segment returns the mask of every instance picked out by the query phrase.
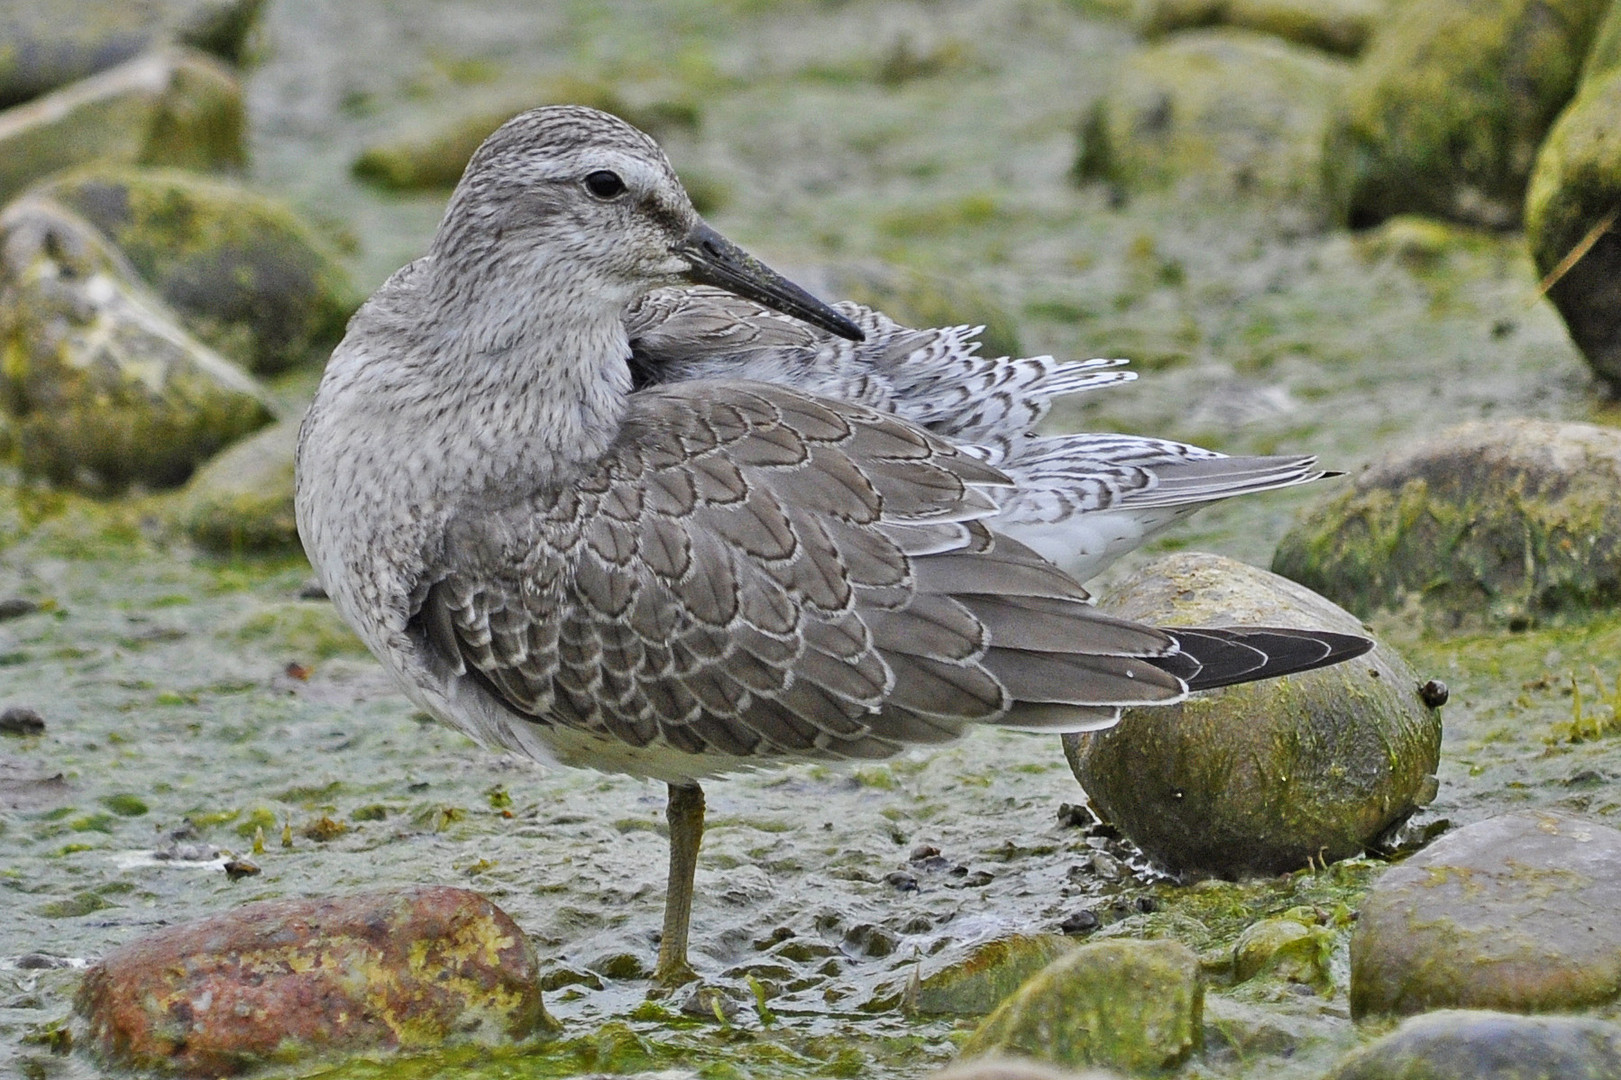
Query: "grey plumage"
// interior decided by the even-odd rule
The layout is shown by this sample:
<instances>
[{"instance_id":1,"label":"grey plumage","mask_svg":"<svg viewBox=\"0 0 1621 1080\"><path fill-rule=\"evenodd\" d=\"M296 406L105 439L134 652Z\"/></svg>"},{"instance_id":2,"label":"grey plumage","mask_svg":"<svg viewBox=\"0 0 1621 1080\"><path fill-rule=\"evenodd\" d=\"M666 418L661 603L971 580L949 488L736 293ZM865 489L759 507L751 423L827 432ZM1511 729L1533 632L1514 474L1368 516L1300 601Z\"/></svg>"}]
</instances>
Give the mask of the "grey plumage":
<instances>
[{"instance_id":1,"label":"grey plumage","mask_svg":"<svg viewBox=\"0 0 1621 1080\"><path fill-rule=\"evenodd\" d=\"M1310 458L1234 459L1150 439L1030 436L1051 397L1120 380L1113 364L978 358L968 328L911 331L854 304L832 311L733 247L701 222L654 142L617 119L585 108L545 108L511 120L475 154L426 256L395 274L357 314L331 361L300 435L297 514L307 552L338 609L421 707L481 740L540 759L657 777L672 784L672 882L660 978L685 976L685 909L703 806L697 778L776 759L881 757L985 723L1063 732L1107 725L1123 706L1176 702L1201 680L1260 677L1334 661L1367 647L1361 639L1296 632L1167 631L1101 615L1074 578L1010 535L1031 524L1137 514L1149 525L1211 499L1319 476ZM743 295L690 288L697 279Z\"/></svg>"}]
</instances>

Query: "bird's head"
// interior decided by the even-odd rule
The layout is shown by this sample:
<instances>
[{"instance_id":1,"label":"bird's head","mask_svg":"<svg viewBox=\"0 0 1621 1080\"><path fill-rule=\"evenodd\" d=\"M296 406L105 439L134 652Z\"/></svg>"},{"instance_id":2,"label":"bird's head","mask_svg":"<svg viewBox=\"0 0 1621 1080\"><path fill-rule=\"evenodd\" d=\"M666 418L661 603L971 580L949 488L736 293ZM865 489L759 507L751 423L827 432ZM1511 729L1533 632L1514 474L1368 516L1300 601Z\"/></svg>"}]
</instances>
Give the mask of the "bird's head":
<instances>
[{"instance_id":1,"label":"bird's head","mask_svg":"<svg viewBox=\"0 0 1621 1080\"><path fill-rule=\"evenodd\" d=\"M454 266L481 264L517 285L541 283L566 293L590 293L621 308L653 288L685 282L718 286L849 339L861 341L862 333L853 323L716 232L697 213L663 152L650 137L611 114L583 107L555 106L531 110L510 120L488 138L470 160L433 244L437 263Z\"/></svg>"}]
</instances>

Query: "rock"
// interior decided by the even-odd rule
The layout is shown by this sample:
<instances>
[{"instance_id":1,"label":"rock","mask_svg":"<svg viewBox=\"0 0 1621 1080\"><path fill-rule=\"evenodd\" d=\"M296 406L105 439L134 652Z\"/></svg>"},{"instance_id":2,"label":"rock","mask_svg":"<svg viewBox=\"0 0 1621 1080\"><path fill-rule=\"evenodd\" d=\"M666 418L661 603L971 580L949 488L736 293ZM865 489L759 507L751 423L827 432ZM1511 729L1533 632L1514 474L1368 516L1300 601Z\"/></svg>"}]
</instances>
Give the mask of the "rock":
<instances>
[{"instance_id":1,"label":"rock","mask_svg":"<svg viewBox=\"0 0 1621 1080\"><path fill-rule=\"evenodd\" d=\"M963 1047L962 1058L1011 1053L1069 1067L1097 1064L1134 1072L1173 1068L1192 1054L1201 1041L1203 989L1197 957L1185 946L1172 940L1140 941L1124 939L1082 945L1053 962L982 1022Z\"/></svg>"},{"instance_id":2,"label":"rock","mask_svg":"<svg viewBox=\"0 0 1621 1080\"><path fill-rule=\"evenodd\" d=\"M1608 0L1414 0L1396 9L1357 65L1329 129L1324 156L1325 176L1336 219L1360 229L1398 213L1417 212L1497 229L1518 226L1526 185L1536 151L1556 116L1573 94L1584 55Z\"/></svg>"},{"instance_id":3,"label":"rock","mask_svg":"<svg viewBox=\"0 0 1621 1080\"><path fill-rule=\"evenodd\" d=\"M1610 607L1621 590L1621 471L1621 431L1585 424L1516 419L1468 423L1391 452L1360 474L1342 493L1304 514L1279 544L1272 569L1324 594L1360 615L1413 603L1440 629L1488 624L1523 627L1540 620Z\"/></svg>"},{"instance_id":4,"label":"rock","mask_svg":"<svg viewBox=\"0 0 1621 1080\"><path fill-rule=\"evenodd\" d=\"M288 420L270 426L223 452L199 470L183 491L176 507L176 522L200 546L219 553L254 551L297 550L299 543L294 510L294 460L299 428L298 421Z\"/></svg>"},{"instance_id":5,"label":"rock","mask_svg":"<svg viewBox=\"0 0 1621 1080\"><path fill-rule=\"evenodd\" d=\"M1075 174L1084 179L1104 179L1129 192L1185 182L1215 196L1249 195L1299 204L1318 214L1326 213L1322 187L1322 147L1330 112L1350 69L1348 64L1264 35L1239 30L1219 29L1181 33L1130 56L1084 126Z\"/></svg>"},{"instance_id":6,"label":"rock","mask_svg":"<svg viewBox=\"0 0 1621 1080\"><path fill-rule=\"evenodd\" d=\"M1420 1080L1603 1080L1621 1075L1621 1025L1580 1017L1531 1017L1475 1010L1445 1010L1409 1019L1392 1032L1346 1057L1324 1080L1389 1080L1408 1077Z\"/></svg>"},{"instance_id":7,"label":"rock","mask_svg":"<svg viewBox=\"0 0 1621 1080\"><path fill-rule=\"evenodd\" d=\"M25 736L43 734L46 726L42 716L34 709L24 706L9 706L0 712L0 735Z\"/></svg>"},{"instance_id":8,"label":"rock","mask_svg":"<svg viewBox=\"0 0 1621 1080\"><path fill-rule=\"evenodd\" d=\"M1114 729L1064 737L1065 754L1094 808L1152 858L1171 869L1205 872L1228 877L1274 874L1354 855L1434 794L1441 731L1439 714L1422 703L1412 669L1388 648L1378 644L1370 654L1328 668L1196 694L1179 706L1127 711ZM1160 625L1314 627L1352 633L1365 633L1358 619L1293 582L1220 556L1183 552L1150 564L1104 599L1101 607L1112 614Z\"/></svg>"},{"instance_id":9,"label":"rock","mask_svg":"<svg viewBox=\"0 0 1621 1080\"><path fill-rule=\"evenodd\" d=\"M447 1042L498 1045L527 1038L551 1023L541 1003L536 956L522 933L502 910L474 892L446 887L418 887L329 898L274 900L246 905L226 914L161 930L117 949L87 971L74 1007L87 1022L89 1046L103 1059L119 1066L206 1077L239 1073L272 1060L283 1063L316 1054L440 1049Z\"/></svg>"},{"instance_id":10,"label":"rock","mask_svg":"<svg viewBox=\"0 0 1621 1080\"><path fill-rule=\"evenodd\" d=\"M986 942L972 949L969 955L922 976L911 999L911 1011L926 1014L983 1015L992 1011L1024 982L1074 946L1062 937L1053 935L1017 935Z\"/></svg>"},{"instance_id":11,"label":"rock","mask_svg":"<svg viewBox=\"0 0 1621 1080\"><path fill-rule=\"evenodd\" d=\"M1560 117L1538 153L1525 203L1526 235L1539 275L1558 275L1546 293L1566 323L1572 339L1596 375L1621 391L1621 228L1616 227L1616 207L1621 204L1621 140L1616 139L1615 118L1621 114L1621 66L1609 66L1590 79Z\"/></svg>"},{"instance_id":12,"label":"rock","mask_svg":"<svg viewBox=\"0 0 1621 1080\"><path fill-rule=\"evenodd\" d=\"M586 105L610 112L657 137L674 129L695 127L698 121L697 106L681 101L662 101L640 106L626 101L606 82L561 76L515 92L447 120L418 125L387 140L365 148L351 166L354 176L384 188L395 190L448 189L456 184L473 152L500 125L518 113L550 102Z\"/></svg>"},{"instance_id":13,"label":"rock","mask_svg":"<svg viewBox=\"0 0 1621 1080\"><path fill-rule=\"evenodd\" d=\"M1207 993L1204 1003L1204 1060L1208 1061L1224 1051L1232 1053L1239 1062L1260 1057L1295 1058L1313 1044L1347 1041L1346 1026L1341 1019L1320 1008L1313 1008L1308 998L1307 1010L1277 1002L1260 1005L1235 999L1220 993Z\"/></svg>"},{"instance_id":14,"label":"rock","mask_svg":"<svg viewBox=\"0 0 1621 1080\"><path fill-rule=\"evenodd\" d=\"M205 170L240 166L244 160L244 110L241 89L234 75L216 59L190 49L172 48L150 53L0 114L0 201L8 200L40 177L91 162L162 165Z\"/></svg>"},{"instance_id":15,"label":"rock","mask_svg":"<svg viewBox=\"0 0 1621 1080\"><path fill-rule=\"evenodd\" d=\"M141 275L205 342L260 374L274 374L311 359L317 345L336 341L359 300L353 283L333 252L288 205L234 184L177 170L103 167L77 172L38 190L87 219L115 244Z\"/></svg>"},{"instance_id":16,"label":"rock","mask_svg":"<svg viewBox=\"0 0 1621 1080\"><path fill-rule=\"evenodd\" d=\"M0 374L0 407L9 415L17 456L25 475L97 491L117 491L135 482L166 487L184 481L199 463L237 438L271 421L271 410L250 378L184 332L163 305L137 282L127 263L85 221L47 200L25 199L12 204L0 217L0 346L7 360Z\"/></svg>"},{"instance_id":17,"label":"rock","mask_svg":"<svg viewBox=\"0 0 1621 1080\"><path fill-rule=\"evenodd\" d=\"M1621 6L1612 3L1597 30L1583 67L1582 78L1584 85L1591 84L1621 64Z\"/></svg>"},{"instance_id":18,"label":"rock","mask_svg":"<svg viewBox=\"0 0 1621 1080\"><path fill-rule=\"evenodd\" d=\"M1154 39L1175 31L1215 26L1232 26L1268 34L1302 45L1352 57L1360 53L1375 27L1385 18L1387 5L1379 0L1139 0L1133 14L1139 33Z\"/></svg>"},{"instance_id":19,"label":"rock","mask_svg":"<svg viewBox=\"0 0 1621 1080\"><path fill-rule=\"evenodd\" d=\"M1352 1017L1404 1015L1441 1008L1482 1008L1521 1011L1556 1011L1616 1000L1621 991L1621 917L1614 900L1621 892L1621 830L1546 811L1528 811L1504 815L1458 829L1384 874L1365 898L1350 944Z\"/></svg>"},{"instance_id":20,"label":"rock","mask_svg":"<svg viewBox=\"0 0 1621 1080\"><path fill-rule=\"evenodd\" d=\"M1335 941L1334 932L1316 924L1315 919L1292 918L1287 916L1260 920L1245 929L1233 945L1233 975L1236 982L1244 982L1264 974L1299 984L1326 986L1333 982L1329 964Z\"/></svg>"},{"instance_id":21,"label":"rock","mask_svg":"<svg viewBox=\"0 0 1621 1080\"><path fill-rule=\"evenodd\" d=\"M264 0L144 0L138 4L123 0L74 0L73 19L62 18L59 8L33 0L0 0L0 39L8 43L0 58L0 108L12 106L116 65L150 49L176 43L192 46L232 63L240 62L249 32L256 23Z\"/></svg>"}]
</instances>

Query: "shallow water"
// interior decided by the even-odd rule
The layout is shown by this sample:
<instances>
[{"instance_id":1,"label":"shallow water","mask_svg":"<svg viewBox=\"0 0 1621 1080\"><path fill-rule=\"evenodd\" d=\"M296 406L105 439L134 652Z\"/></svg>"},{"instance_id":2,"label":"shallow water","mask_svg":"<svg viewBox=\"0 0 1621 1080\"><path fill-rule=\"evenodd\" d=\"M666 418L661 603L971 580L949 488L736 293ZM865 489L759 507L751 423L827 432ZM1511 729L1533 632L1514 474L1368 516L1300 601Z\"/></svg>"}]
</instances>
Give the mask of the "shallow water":
<instances>
[{"instance_id":1,"label":"shallow water","mask_svg":"<svg viewBox=\"0 0 1621 1080\"><path fill-rule=\"evenodd\" d=\"M309 571L300 561L219 560L194 553L161 530L157 502L115 505L7 490L0 499L0 597L25 596L44 609L0 624L0 705L32 705L46 718L44 736L0 740L0 1075L98 1076L84 1056L53 1056L43 1034L65 1015L80 964L149 929L260 899L432 881L484 891L532 935L554 985L546 1004L567 1025L559 1040L515 1055L434 1057L388 1075L558 1075L593 1070L757 1075L915 1076L948 1057L964 1030L949 1021L912 1020L894 1006L908 981L1007 931L1049 931L1084 906L1127 933L1175 932L1198 950L1226 946L1251 919L1301 904L1352 904L1379 867L1369 860L1253 884L1183 888L1150 875L1110 883L1079 869L1093 849L1056 811L1081 797L1054 739L985 731L955 746L849 771L796 765L712 783L694 921L694 963L746 996L731 1023L673 1019L644 1005L645 981L597 974L651 964L663 890L662 787L499 758L413 713L322 601L299 599ZM720 194L714 224L770 261L794 268L884 259L972 282L1015 316L1025 351L1137 357L1144 379L1064 407L1053 424L1160 433L1240 452L1311 448L1347 470L1431 429L1483 415L1529 415L1614 422L1548 305L1538 302L1522 241L1462 233L1424 257L1386 253L1375 240L1303 232L1301 211L1175 194L1136 198L1122 210L1067 180L1078 120L1132 40L1104 5L1038 0L915 3L684 0L655 5L274 0L249 76L254 182L287 196L351 244L352 266L368 288L424 247L443 195L382 196L351 181L347 166L365 142L565 75L611 82L631 105L694 105L699 125L665 133L676 168ZM1589 720L1614 715L1621 618L1581 627L1440 641L1388 616L1376 624L1428 676L1451 683L1440 797L1428 815L1462 823L1516 806L1560 806L1607 819L1621 804L1604 782L1621 772L1615 736L1569 741L1576 678ZM1215 550L1264 565L1295 510L1322 494L1303 490L1216 507L1160 546ZM1184 1070L1187 1076L1313 1076L1356 1036L1345 1016L1343 933L1335 996L1263 1003L1309 1019L1318 1035L1293 1059L1213 1056ZM249 854L262 830L261 875L230 883L220 869L225 853ZM747 999L746 975L775 989L769 1025ZM908 859L920 844L939 848L946 865L933 870ZM52 970L18 966L29 952L70 961Z\"/></svg>"}]
</instances>

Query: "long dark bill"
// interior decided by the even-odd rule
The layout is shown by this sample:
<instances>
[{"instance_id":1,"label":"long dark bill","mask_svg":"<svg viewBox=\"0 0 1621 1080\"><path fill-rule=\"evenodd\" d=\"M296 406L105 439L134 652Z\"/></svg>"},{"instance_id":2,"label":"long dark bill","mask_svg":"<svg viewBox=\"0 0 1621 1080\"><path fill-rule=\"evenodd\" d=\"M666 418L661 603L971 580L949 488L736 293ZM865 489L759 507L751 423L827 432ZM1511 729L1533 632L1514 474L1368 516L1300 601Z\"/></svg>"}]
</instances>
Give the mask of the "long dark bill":
<instances>
[{"instance_id":1,"label":"long dark bill","mask_svg":"<svg viewBox=\"0 0 1621 1080\"><path fill-rule=\"evenodd\" d=\"M850 341L864 341L864 334L855 324L700 221L673 250L691 262L690 278L695 282L719 287L821 328Z\"/></svg>"}]
</instances>

